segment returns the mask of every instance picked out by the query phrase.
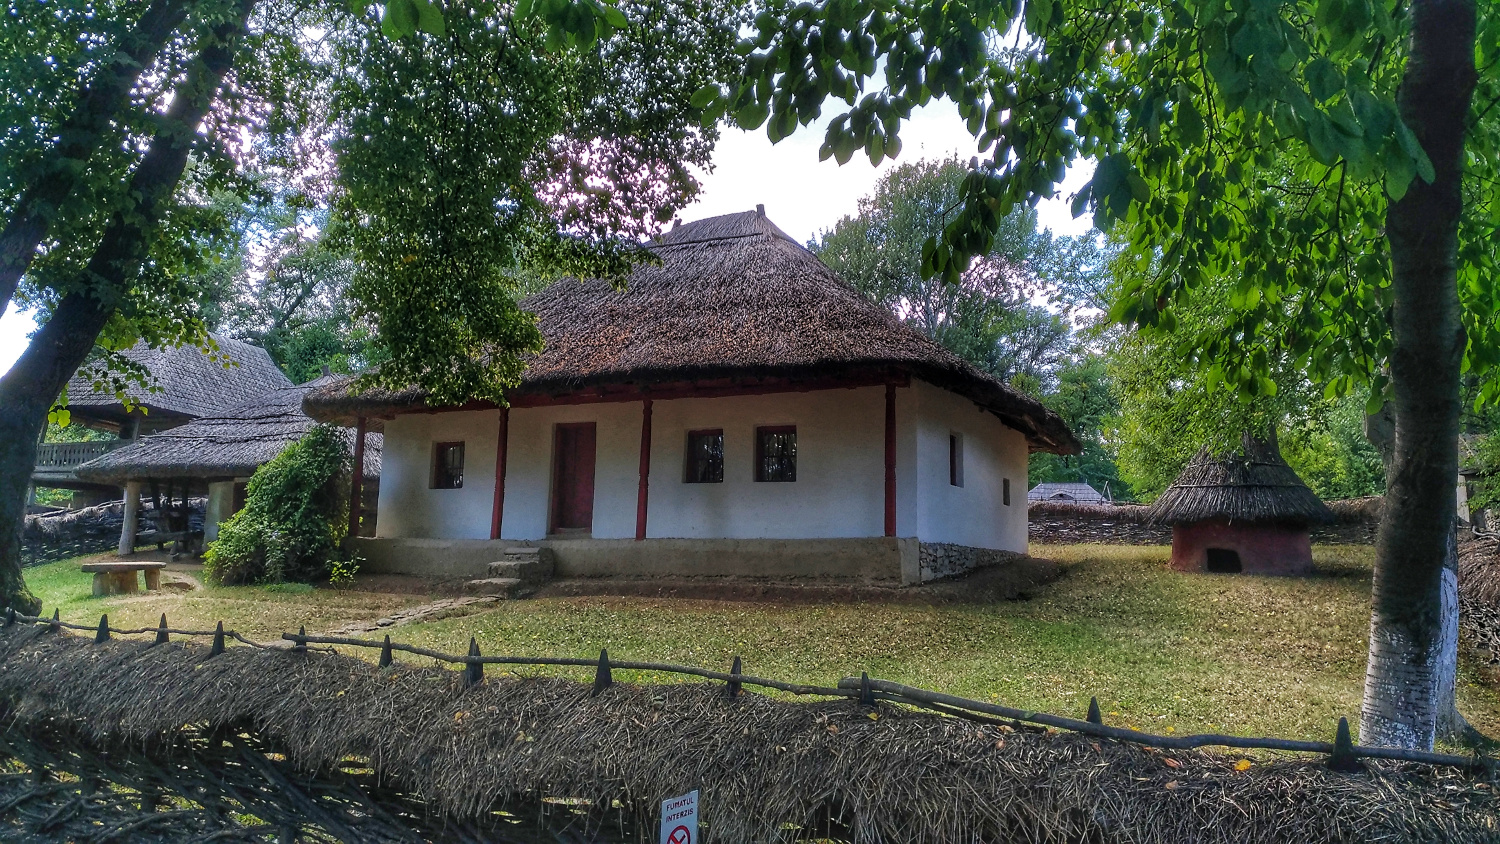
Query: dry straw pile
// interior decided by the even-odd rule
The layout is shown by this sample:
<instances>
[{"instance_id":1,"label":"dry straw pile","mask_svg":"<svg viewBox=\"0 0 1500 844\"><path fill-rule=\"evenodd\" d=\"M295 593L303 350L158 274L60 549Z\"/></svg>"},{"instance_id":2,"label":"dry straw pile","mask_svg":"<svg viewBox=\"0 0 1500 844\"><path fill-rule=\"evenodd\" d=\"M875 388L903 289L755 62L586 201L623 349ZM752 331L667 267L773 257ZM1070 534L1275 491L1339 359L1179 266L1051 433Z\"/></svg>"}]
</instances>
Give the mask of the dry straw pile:
<instances>
[{"instance_id":1,"label":"dry straw pile","mask_svg":"<svg viewBox=\"0 0 1500 844\"><path fill-rule=\"evenodd\" d=\"M574 798L596 808L618 802L647 831L658 800L700 788L705 834L713 842L787 841L787 823L855 842L994 842L1495 841L1500 829L1495 777L1443 768L1370 764L1362 774L1336 774L1316 761L1287 761L1243 766L1233 757L1199 753L1164 754L1079 736L1023 732L889 706L862 708L850 701L790 702L747 693L729 700L717 684L614 685L595 698L586 684L564 679L491 676L478 686L464 687L458 672L398 665L388 671L346 656L237 647L212 658L204 645L113 640L103 643L22 624L0 632L0 699L13 732L43 721L72 724L101 741L143 741L197 725L232 725L250 731L303 767L322 769L356 756L455 817L470 818L503 806L524 816L543 798Z\"/></svg>"}]
</instances>

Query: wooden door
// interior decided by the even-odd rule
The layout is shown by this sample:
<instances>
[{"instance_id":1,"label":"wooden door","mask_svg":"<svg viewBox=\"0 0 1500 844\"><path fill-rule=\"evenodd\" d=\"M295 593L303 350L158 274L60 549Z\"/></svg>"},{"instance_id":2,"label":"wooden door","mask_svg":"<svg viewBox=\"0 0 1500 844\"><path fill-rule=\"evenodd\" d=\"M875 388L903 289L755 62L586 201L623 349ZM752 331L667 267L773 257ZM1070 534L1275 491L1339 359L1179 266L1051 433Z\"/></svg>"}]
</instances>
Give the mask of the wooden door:
<instances>
[{"instance_id":1,"label":"wooden door","mask_svg":"<svg viewBox=\"0 0 1500 844\"><path fill-rule=\"evenodd\" d=\"M596 423L561 424L556 427L554 445L553 488L551 514L551 532L591 530L593 505L596 447Z\"/></svg>"}]
</instances>

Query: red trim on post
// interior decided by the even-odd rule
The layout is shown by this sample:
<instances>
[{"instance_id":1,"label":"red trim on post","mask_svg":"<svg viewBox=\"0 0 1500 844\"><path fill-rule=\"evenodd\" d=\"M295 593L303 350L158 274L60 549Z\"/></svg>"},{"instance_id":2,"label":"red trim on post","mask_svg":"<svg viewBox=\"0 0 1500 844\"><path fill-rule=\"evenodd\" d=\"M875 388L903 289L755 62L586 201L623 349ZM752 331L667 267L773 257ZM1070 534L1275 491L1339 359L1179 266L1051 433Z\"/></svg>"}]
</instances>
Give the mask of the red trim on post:
<instances>
[{"instance_id":1,"label":"red trim on post","mask_svg":"<svg viewBox=\"0 0 1500 844\"><path fill-rule=\"evenodd\" d=\"M492 509L492 521L489 539L496 540L501 538L507 454L508 448L508 425L509 407L501 407L498 427L495 475L495 486Z\"/></svg>"},{"instance_id":2,"label":"red trim on post","mask_svg":"<svg viewBox=\"0 0 1500 844\"><path fill-rule=\"evenodd\" d=\"M886 537L896 536L896 438L895 385L888 382L886 386L885 401L885 503L884 528Z\"/></svg>"},{"instance_id":3,"label":"red trim on post","mask_svg":"<svg viewBox=\"0 0 1500 844\"><path fill-rule=\"evenodd\" d=\"M641 437L636 529L635 540L644 540L646 536L649 478L653 400L647 397L643 402L642 430Z\"/></svg>"},{"instance_id":4,"label":"red trim on post","mask_svg":"<svg viewBox=\"0 0 1500 844\"><path fill-rule=\"evenodd\" d=\"M367 421L366 417L361 416L357 418L357 424L352 463L350 500L347 535L351 537L358 537L362 510L362 490L364 455Z\"/></svg>"}]
</instances>

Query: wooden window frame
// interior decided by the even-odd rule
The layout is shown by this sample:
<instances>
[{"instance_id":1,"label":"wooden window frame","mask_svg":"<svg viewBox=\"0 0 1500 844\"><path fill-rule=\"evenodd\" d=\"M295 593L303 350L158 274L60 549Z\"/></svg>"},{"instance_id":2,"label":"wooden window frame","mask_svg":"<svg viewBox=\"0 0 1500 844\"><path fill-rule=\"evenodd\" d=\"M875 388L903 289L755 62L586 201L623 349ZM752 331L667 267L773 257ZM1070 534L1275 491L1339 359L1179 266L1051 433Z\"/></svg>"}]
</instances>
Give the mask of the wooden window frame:
<instances>
[{"instance_id":1,"label":"wooden window frame","mask_svg":"<svg viewBox=\"0 0 1500 844\"><path fill-rule=\"evenodd\" d=\"M710 428L708 429L696 429L687 431L685 439L684 483L698 484L715 483L724 483L724 432L722 428ZM719 467L718 478L714 480L698 480L694 478L694 462L695 455L694 442L695 438L716 435L719 439Z\"/></svg>"},{"instance_id":2,"label":"wooden window frame","mask_svg":"<svg viewBox=\"0 0 1500 844\"><path fill-rule=\"evenodd\" d=\"M429 489L463 489L464 465L466 458L466 447L464 441L447 441L433 443ZM459 452L459 471L457 477L457 482L451 485L439 485L443 468L441 456L454 449Z\"/></svg>"},{"instance_id":3,"label":"wooden window frame","mask_svg":"<svg viewBox=\"0 0 1500 844\"><path fill-rule=\"evenodd\" d=\"M949 481L951 487L964 488L964 438L961 433L950 431L949 438Z\"/></svg>"},{"instance_id":4,"label":"wooden window frame","mask_svg":"<svg viewBox=\"0 0 1500 844\"><path fill-rule=\"evenodd\" d=\"M775 480L764 477L765 460L764 445L764 434L792 434L795 440L797 432L797 425L769 425L755 427L754 460L754 481L760 483L794 483L797 479L797 455L793 452L791 478Z\"/></svg>"}]
</instances>

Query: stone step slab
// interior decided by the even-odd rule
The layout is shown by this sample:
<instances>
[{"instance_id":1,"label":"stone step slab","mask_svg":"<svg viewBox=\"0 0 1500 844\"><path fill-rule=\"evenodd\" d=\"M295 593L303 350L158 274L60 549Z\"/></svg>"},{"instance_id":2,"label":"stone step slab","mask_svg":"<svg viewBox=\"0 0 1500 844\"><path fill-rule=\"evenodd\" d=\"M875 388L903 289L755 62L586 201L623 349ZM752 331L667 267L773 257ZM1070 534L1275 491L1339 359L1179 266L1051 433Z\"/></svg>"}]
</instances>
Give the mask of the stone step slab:
<instances>
[{"instance_id":1,"label":"stone step slab","mask_svg":"<svg viewBox=\"0 0 1500 844\"><path fill-rule=\"evenodd\" d=\"M529 594L532 590L530 585L517 578L493 577L466 581L464 589L468 594L511 598L522 597Z\"/></svg>"}]
</instances>

